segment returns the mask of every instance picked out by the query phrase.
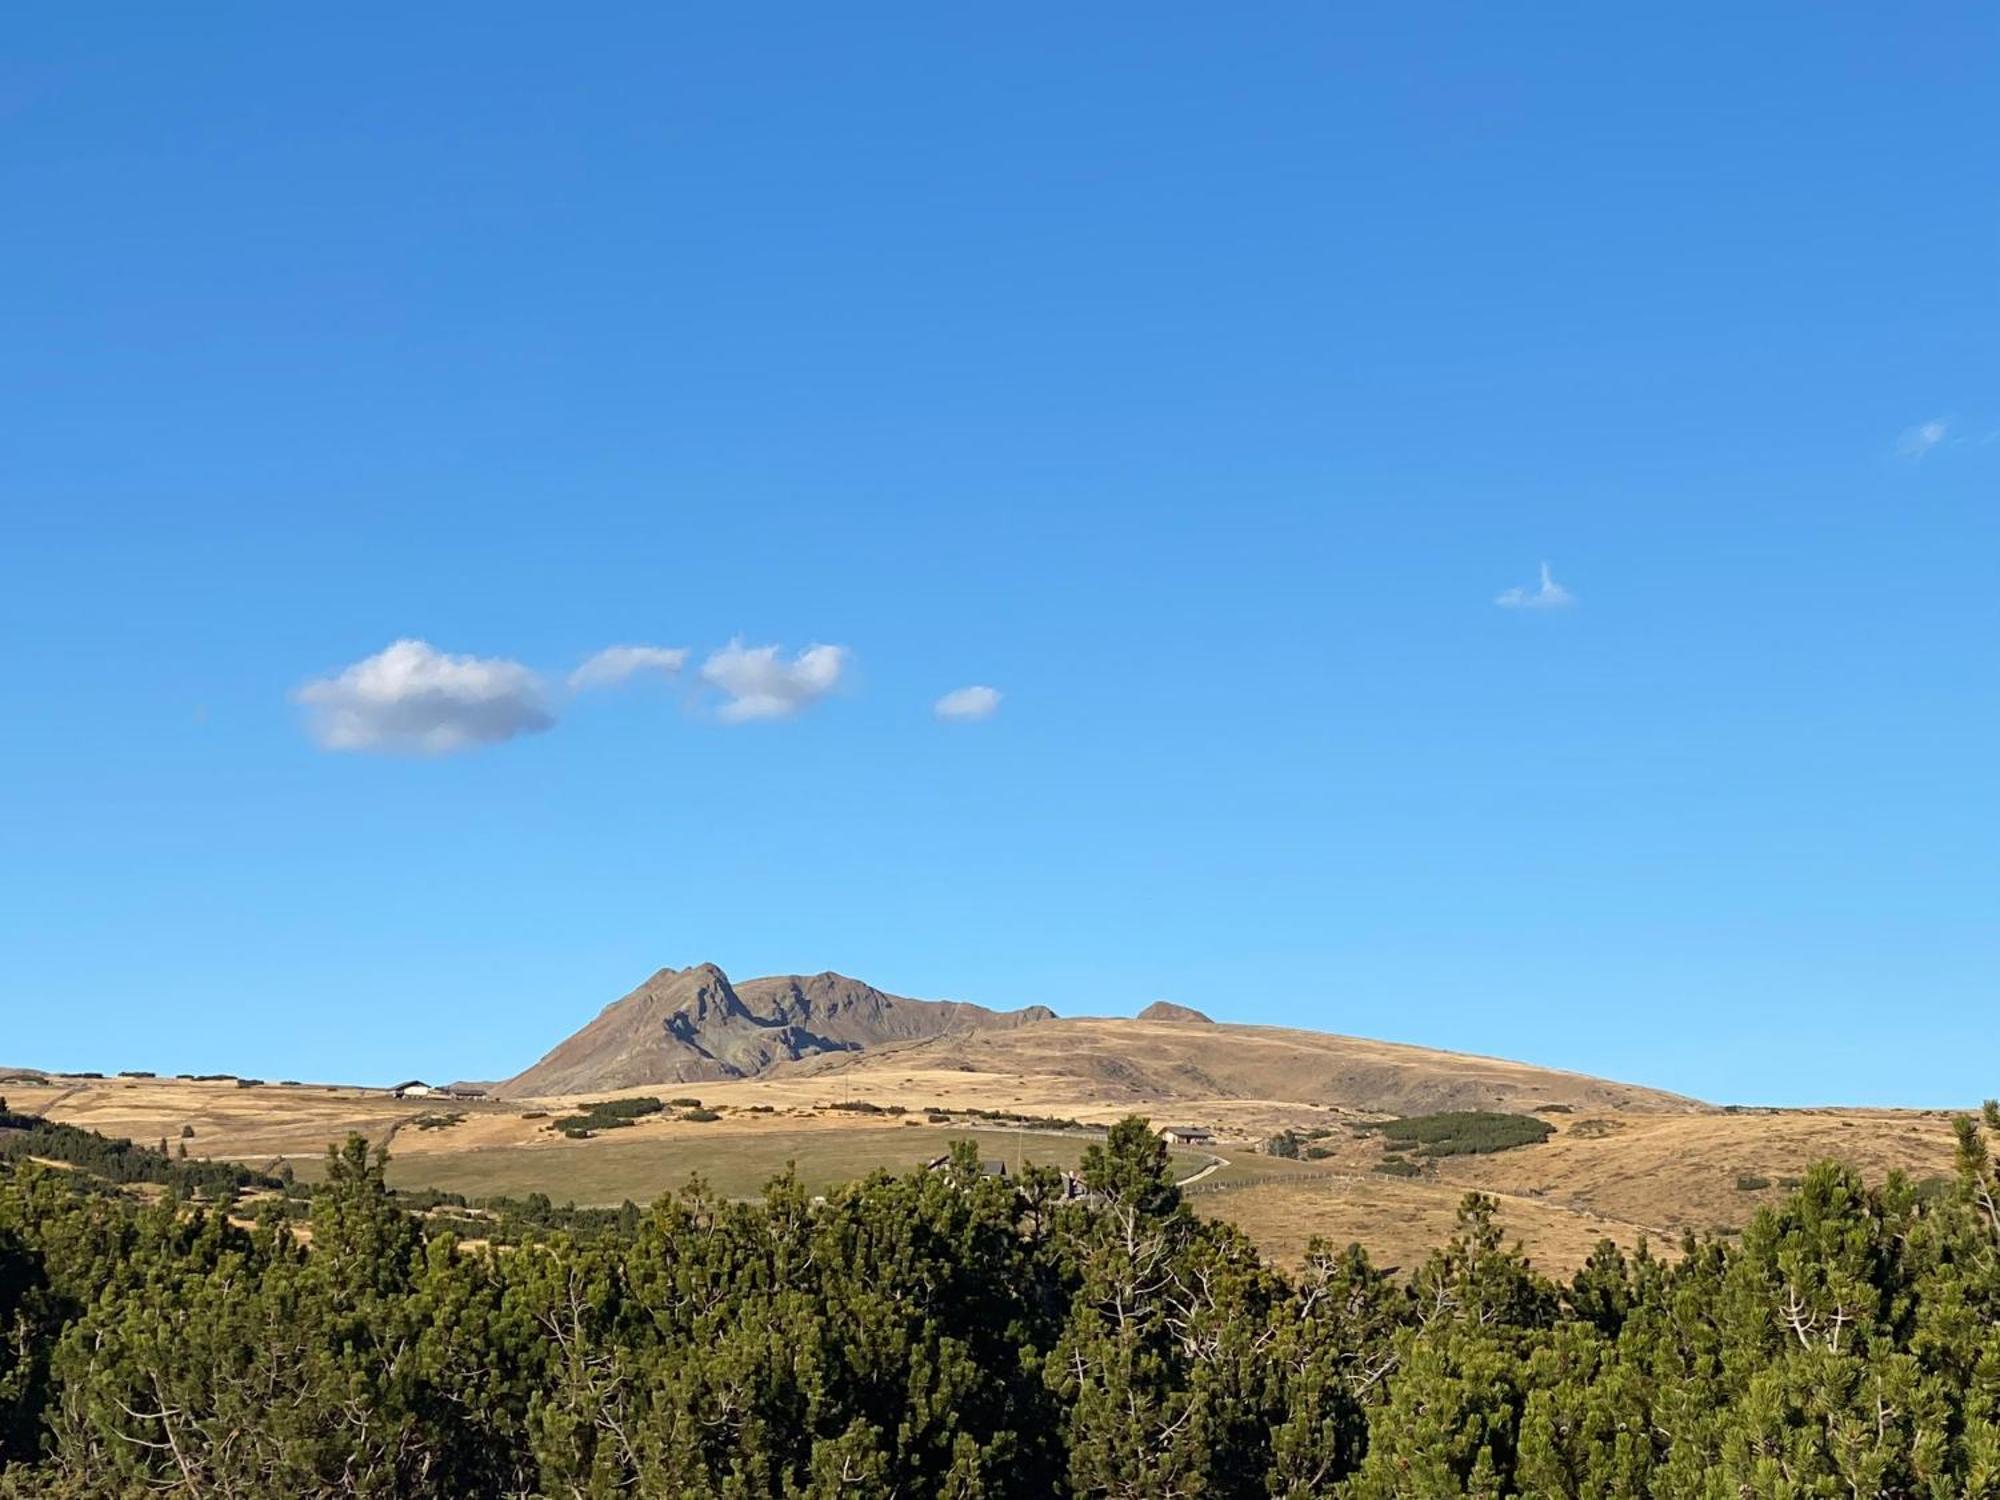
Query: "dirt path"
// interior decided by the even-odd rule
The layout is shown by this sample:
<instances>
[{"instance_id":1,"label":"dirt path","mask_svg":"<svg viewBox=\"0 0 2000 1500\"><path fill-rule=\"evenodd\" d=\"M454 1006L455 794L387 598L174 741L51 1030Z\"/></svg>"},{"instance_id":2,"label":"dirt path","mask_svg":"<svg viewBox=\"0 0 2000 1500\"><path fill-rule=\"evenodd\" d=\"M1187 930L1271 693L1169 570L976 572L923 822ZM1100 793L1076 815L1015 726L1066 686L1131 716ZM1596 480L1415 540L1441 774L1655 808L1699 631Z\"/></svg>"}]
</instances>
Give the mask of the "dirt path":
<instances>
[{"instance_id":1,"label":"dirt path","mask_svg":"<svg viewBox=\"0 0 2000 1500\"><path fill-rule=\"evenodd\" d=\"M1198 1182L1230 1164L1228 1159L1217 1156L1210 1158L1209 1163L1187 1177L1179 1180L1175 1185L1179 1188L1185 1188Z\"/></svg>"},{"instance_id":2,"label":"dirt path","mask_svg":"<svg viewBox=\"0 0 2000 1500\"><path fill-rule=\"evenodd\" d=\"M394 1119L379 1144L378 1149L386 1153L403 1127L413 1123L420 1118L421 1114L412 1114Z\"/></svg>"}]
</instances>

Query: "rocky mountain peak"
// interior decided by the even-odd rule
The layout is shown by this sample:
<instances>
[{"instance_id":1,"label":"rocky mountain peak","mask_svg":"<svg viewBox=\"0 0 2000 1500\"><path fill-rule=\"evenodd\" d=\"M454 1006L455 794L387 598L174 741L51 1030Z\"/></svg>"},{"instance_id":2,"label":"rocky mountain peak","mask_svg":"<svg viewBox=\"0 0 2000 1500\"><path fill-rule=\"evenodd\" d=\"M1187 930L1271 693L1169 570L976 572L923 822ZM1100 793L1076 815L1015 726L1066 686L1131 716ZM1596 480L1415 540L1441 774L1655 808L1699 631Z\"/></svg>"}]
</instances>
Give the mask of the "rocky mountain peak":
<instances>
[{"instance_id":1,"label":"rocky mountain peak","mask_svg":"<svg viewBox=\"0 0 2000 1500\"><path fill-rule=\"evenodd\" d=\"M520 1096L584 1093L642 1085L750 1077L802 1058L978 1030L1015 1027L1054 1017L1045 1006L1004 1013L964 1002L919 1000L888 994L862 981L830 971L808 976L772 976L733 984L719 967L705 963L682 969L663 968L521 1074L499 1086L502 1092Z\"/></svg>"},{"instance_id":2,"label":"rocky mountain peak","mask_svg":"<svg viewBox=\"0 0 2000 1500\"><path fill-rule=\"evenodd\" d=\"M1199 1010L1176 1003L1162 1000L1151 1003L1138 1013L1137 1019L1144 1021L1155 1021L1185 1023L1214 1024L1211 1017Z\"/></svg>"}]
</instances>

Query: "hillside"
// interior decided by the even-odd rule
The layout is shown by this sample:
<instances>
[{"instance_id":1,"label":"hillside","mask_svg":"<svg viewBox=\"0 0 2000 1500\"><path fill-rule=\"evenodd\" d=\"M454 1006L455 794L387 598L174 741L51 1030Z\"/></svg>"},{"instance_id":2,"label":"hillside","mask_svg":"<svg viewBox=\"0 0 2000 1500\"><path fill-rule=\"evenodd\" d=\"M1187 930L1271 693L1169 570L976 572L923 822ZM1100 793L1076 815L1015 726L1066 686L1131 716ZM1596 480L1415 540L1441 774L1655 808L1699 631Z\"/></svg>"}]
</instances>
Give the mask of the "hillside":
<instances>
[{"instance_id":1,"label":"hillside","mask_svg":"<svg viewBox=\"0 0 2000 1500\"><path fill-rule=\"evenodd\" d=\"M1499 1059L1301 1030L1177 1019L1053 1019L1012 1029L945 1035L915 1043L819 1058L787 1070L824 1078L839 1073L844 1089L867 1095L872 1076L907 1080L933 1074L940 1085L986 1076L1023 1080L1037 1099L1089 1099L1101 1109L1240 1104L1321 1106L1367 1114L1409 1114L1472 1109L1531 1111L1550 1105L1579 1109L1674 1113L1707 1110L1700 1102L1659 1090ZM1225 1118L1244 1115L1242 1108L1223 1108Z\"/></svg>"},{"instance_id":2,"label":"hillside","mask_svg":"<svg viewBox=\"0 0 2000 1500\"><path fill-rule=\"evenodd\" d=\"M496 1086L501 1094L532 1096L595 1092L652 1084L689 1083L756 1077L779 1065L813 1057L985 1029L1005 1029L1055 1017L1040 1006L1004 1013L961 1002L916 1000L888 994L859 981L832 973L752 979L737 987L712 963L659 971L525 1071Z\"/></svg>"}]
</instances>

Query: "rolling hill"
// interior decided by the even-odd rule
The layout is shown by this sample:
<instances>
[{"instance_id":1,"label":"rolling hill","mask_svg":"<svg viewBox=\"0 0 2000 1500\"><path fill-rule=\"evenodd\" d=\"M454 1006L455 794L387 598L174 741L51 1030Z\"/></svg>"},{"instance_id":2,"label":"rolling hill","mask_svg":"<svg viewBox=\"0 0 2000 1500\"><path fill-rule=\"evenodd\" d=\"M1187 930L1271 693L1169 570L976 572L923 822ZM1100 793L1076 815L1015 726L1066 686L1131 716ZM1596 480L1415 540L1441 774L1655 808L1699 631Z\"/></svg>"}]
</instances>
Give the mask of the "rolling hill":
<instances>
[{"instance_id":1,"label":"rolling hill","mask_svg":"<svg viewBox=\"0 0 2000 1500\"><path fill-rule=\"evenodd\" d=\"M1499 1059L1308 1031L1227 1023L1107 1018L1050 1019L1005 1030L957 1033L805 1061L789 1071L826 1079L838 1073L849 1091L867 1093L872 1075L989 1075L1034 1080L1042 1091L1119 1107L1158 1107L1235 1102L1319 1106L1365 1114L1409 1115L1449 1110L1535 1110L1542 1107L1675 1113L1705 1111L1709 1105L1665 1091Z\"/></svg>"}]
</instances>

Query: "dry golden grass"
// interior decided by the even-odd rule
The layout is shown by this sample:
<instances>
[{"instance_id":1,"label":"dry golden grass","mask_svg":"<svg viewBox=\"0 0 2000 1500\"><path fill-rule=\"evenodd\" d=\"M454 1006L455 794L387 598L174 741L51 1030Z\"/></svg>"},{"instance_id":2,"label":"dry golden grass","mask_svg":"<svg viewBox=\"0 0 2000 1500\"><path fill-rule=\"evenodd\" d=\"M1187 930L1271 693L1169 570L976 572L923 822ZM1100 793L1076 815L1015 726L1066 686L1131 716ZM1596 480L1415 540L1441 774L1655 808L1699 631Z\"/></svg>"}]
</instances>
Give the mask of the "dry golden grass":
<instances>
[{"instance_id":1,"label":"dry golden grass","mask_svg":"<svg viewBox=\"0 0 2000 1500\"><path fill-rule=\"evenodd\" d=\"M1298 1266L1311 1240L1321 1238L1338 1247L1354 1241L1364 1245L1378 1265L1409 1270L1449 1236L1465 1187L1445 1182L1341 1172L1299 1176L1290 1182L1195 1194L1189 1200L1202 1215L1235 1223L1270 1257L1283 1265ZM1555 1274L1574 1270L1601 1239L1609 1238L1630 1249L1642 1235L1641 1227L1583 1210L1564 1208L1530 1198L1503 1196L1500 1200L1501 1219L1510 1238L1520 1240L1535 1264Z\"/></svg>"},{"instance_id":2,"label":"dry golden grass","mask_svg":"<svg viewBox=\"0 0 2000 1500\"><path fill-rule=\"evenodd\" d=\"M1444 1237L1463 1193L1473 1189L1498 1197L1503 1223L1543 1268L1558 1274L1574 1270L1602 1237L1629 1249L1645 1236L1661 1253L1673 1253L1684 1231L1739 1231L1761 1206L1780 1201L1790 1180L1821 1159L1847 1162L1875 1183L1897 1170L1919 1180L1952 1172L1954 1144L1948 1116L1935 1112L1810 1110L1548 1117L1559 1133L1543 1145L1424 1163L1425 1176L1408 1180L1371 1171L1384 1152L1379 1139L1336 1135L1327 1142L1336 1152L1317 1174L1292 1170L1285 1180L1198 1194L1194 1201L1202 1213L1239 1223L1269 1255L1295 1264L1312 1238L1363 1242L1379 1260L1407 1265ZM1768 1187L1746 1190L1738 1181L1762 1178Z\"/></svg>"},{"instance_id":3,"label":"dry golden grass","mask_svg":"<svg viewBox=\"0 0 2000 1500\"><path fill-rule=\"evenodd\" d=\"M1109 1108L1201 1101L1269 1101L1396 1114L1465 1109L1527 1110L1555 1102L1579 1109L1676 1112L1702 1109L1698 1102L1664 1092L1503 1060L1313 1032L1256 1026L1084 1018L1051 1021L1009 1030L981 1031L815 1059L796 1070L867 1093L897 1078L1010 1079L1018 1091L1056 1100L1090 1100Z\"/></svg>"},{"instance_id":4,"label":"dry golden grass","mask_svg":"<svg viewBox=\"0 0 2000 1500\"><path fill-rule=\"evenodd\" d=\"M1560 1207L1576 1206L1642 1225L1677 1239L1685 1229L1741 1228L1760 1205L1782 1197L1784 1183L1818 1160L1842 1160L1877 1182L1896 1169L1918 1179L1952 1173L1955 1152L1950 1121L1942 1112L1863 1110L1713 1112L1690 1116L1605 1116L1613 1128L1603 1136L1577 1127L1588 1117L1558 1118L1559 1134L1542 1146L1478 1158L1452 1158L1440 1164L1439 1175L1447 1183L1534 1199ZM1755 1192L1737 1188L1739 1176L1766 1177L1772 1186Z\"/></svg>"},{"instance_id":5,"label":"dry golden grass","mask_svg":"<svg viewBox=\"0 0 2000 1500\"><path fill-rule=\"evenodd\" d=\"M377 1091L316 1086L239 1088L231 1082L193 1082L175 1079L113 1079L99 1080L58 1079L41 1088L11 1084L0 1090L12 1107L148 1145L164 1137L172 1150L184 1125L196 1132L186 1143L191 1155L232 1159L321 1154L327 1145L354 1131L379 1144L387 1139L397 1123L424 1111Z\"/></svg>"}]
</instances>

